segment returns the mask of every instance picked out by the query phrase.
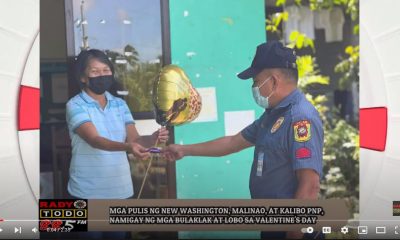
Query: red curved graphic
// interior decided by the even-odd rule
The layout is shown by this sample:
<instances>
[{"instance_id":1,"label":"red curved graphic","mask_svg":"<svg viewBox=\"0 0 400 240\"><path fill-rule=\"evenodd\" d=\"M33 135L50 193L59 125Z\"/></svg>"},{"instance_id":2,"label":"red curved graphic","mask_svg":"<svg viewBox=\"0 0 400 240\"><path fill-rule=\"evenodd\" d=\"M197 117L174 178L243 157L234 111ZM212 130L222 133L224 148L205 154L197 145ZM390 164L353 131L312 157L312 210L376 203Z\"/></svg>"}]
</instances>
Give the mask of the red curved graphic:
<instances>
[{"instance_id":1,"label":"red curved graphic","mask_svg":"<svg viewBox=\"0 0 400 240\"><path fill-rule=\"evenodd\" d=\"M18 131L40 129L40 89L21 85L20 90L19 98L18 113Z\"/></svg>"},{"instance_id":2,"label":"red curved graphic","mask_svg":"<svg viewBox=\"0 0 400 240\"><path fill-rule=\"evenodd\" d=\"M387 111L387 107L375 107L373 108L366 108L360 109L359 117L360 119L359 123L360 135L360 147L377 151L384 151L386 146L387 128L388 122Z\"/></svg>"}]
</instances>

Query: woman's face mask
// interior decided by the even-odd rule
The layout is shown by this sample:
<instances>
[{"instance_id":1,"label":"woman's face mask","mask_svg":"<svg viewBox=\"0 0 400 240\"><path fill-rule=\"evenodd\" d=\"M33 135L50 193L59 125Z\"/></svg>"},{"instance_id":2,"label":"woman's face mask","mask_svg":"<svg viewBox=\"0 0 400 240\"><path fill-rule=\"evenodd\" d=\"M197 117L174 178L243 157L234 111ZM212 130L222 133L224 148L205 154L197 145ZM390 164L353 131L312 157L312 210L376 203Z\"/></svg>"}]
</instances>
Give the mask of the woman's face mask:
<instances>
[{"instance_id":1,"label":"woman's face mask","mask_svg":"<svg viewBox=\"0 0 400 240\"><path fill-rule=\"evenodd\" d=\"M99 95L104 94L104 92L109 90L114 81L113 75L103 75L105 76L89 77L88 78L87 87L92 91L97 94Z\"/></svg>"},{"instance_id":2,"label":"woman's face mask","mask_svg":"<svg viewBox=\"0 0 400 240\"><path fill-rule=\"evenodd\" d=\"M112 72L110 67L106 64L102 62L97 59L94 59L90 60L88 68L86 73L87 75L86 87L96 94L100 95L109 90L114 81L113 73Z\"/></svg>"},{"instance_id":3,"label":"woman's face mask","mask_svg":"<svg viewBox=\"0 0 400 240\"><path fill-rule=\"evenodd\" d=\"M260 92L261 87L267 82L271 79L272 76L271 76L265 80L260 86L254 86L252 89L253 97L256 103L261 107L265 109L266 109L270 107L269 99L272 95L274 92L273 90L270 95L266 97L262 96Z\"/></svg>"}]
</instances>

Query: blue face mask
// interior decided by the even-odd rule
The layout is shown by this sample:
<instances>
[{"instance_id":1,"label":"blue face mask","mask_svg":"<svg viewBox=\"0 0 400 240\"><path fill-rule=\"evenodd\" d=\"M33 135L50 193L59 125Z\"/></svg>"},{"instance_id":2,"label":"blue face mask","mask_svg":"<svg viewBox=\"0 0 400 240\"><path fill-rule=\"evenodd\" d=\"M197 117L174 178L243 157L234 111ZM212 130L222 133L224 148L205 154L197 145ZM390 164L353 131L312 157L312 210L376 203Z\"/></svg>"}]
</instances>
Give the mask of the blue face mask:
<instances>
[{"instance_id":1,"label":"blue face mask","mask_svg":"<svg viewBox=\"0 0 400 240\"><path fill-rule=\"evenodd\" d=\"M272 78L270 77L264 81L260 86L256 86L252 88L252 91L255 102L261 107L265 109L269 108L269 99L274 92L270 92L272 93L267 97L262 96L260 92L260 88L267 82Z\"/></svg>"}]
</instances>

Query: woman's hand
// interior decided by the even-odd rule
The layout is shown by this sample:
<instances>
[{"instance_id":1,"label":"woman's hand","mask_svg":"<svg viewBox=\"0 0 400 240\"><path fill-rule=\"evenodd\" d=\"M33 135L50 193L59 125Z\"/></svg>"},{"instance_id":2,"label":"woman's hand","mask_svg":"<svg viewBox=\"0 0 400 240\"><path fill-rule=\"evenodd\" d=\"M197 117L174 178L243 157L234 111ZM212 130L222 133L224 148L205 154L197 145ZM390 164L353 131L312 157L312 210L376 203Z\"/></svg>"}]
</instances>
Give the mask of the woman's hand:
<instances>
[{"instance_id":1,"label":"woman's hand","mask_svg":"<svg viewBox=\"0 0 400 240\"><path fill-rule=\"evenodd\" d=\"M152 138L154 142L153 144L155 145L156 142L161 143L166 143L168 141L169 137L169 132L165 127L161 127L161 128L152 134Z\"/></svg>"},{"instance_id":2,"label":"woman's hand","mask_svg":"<svg viewBox=\"0 0 400 240\"><path fill-rule=\"evenodd\" d=\"M148 159L150 156L150 154L146 148L145 148L141 145L137 143L133 142L129 142L127 151L133 154L137 159L144 160Z\"/></svg>"}]
</instances>

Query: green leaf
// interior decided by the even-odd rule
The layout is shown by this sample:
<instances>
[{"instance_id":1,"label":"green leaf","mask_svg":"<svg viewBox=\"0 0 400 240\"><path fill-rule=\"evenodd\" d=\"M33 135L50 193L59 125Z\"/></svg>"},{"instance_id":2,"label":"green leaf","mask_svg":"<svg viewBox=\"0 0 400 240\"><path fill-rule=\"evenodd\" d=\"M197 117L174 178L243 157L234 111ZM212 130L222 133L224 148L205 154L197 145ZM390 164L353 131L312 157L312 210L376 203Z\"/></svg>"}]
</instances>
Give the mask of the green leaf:
<instances>
[{"instance_id":1,"label":"green leaf","mask_svg":"<svg viewBox=\"0 0 400 240\"><path fill-rule=\"evenodd\" d=\"M313 59L311 55L304 55L306 56L302 56L298 57L296 61L298 69L299 78L301 78L309 74L314 72L314 64Z\"/></svg>"},{"instance_id":2,"label":"green leaf","mask_svg":"<svg viewBox=\"0 0 400 240\"><path fill-rule=\"evenodd\" d=\"M281 6L286 4L286 0L277 0L275 4L277 6Z\"/></svg>"},{"instance_id":3,"label":"green leaf","mask_svg":"<svg viewBox=\"0 0 400 240\"><path fill-rule=\"evenodd\" d=\"M297 49L301 49L305 47L309 47L312 48L313 51L315 51L314 45L314 41L306 36L306 35L297 31L292 31L289 37L289 41L295 45Z\"/></svg>"},{"instance_id":4,"label":"green leaf","mask_svg":"<svg viewBox=\"0 0 400 240\"><path fill-rule=\"evenodd\" d=\"M328 85L329 83L329 77L320 75L315 75L307 77L306 76L303 80L307 87L308 86L313 84Z\"/></svg>"},{"instance_id":5,"label":"green leaf","mask_svg":"<svg viewBox=\"0 0 400 240\"><path fill-rule=\"evenodd\" d=\"M327 101L328 100L326 96L324 95L319 95L315 97L314 100L317 104L321 104Z\"/></svg>"},{"instance_id":6,"label":"green leaf","mask_svg":"<svg viewBox=\"0 0 400 240\"><path fill-rule=\"evenodd\" d=\"M353 29L353 34L355 35L359 35L359 24L358 24L354 26Z\"/></svg>"},{"instance_id":7,"label":"green leaf","mask_svg":"<svg viewBox=\"0 0 400 240\"><path fill-rule=\"evenodd\" d=\"M309 38L305 38L305 46L307 47L311 47L314 52L315 52L314 41L313 40Z\"/></svg>"},{"instance_id":8,"label":"green leaf","mask_svg":"<svg viewBox=\"0 0 400 240\"><path fill-rule=\"evenodd\" d=\"M304 35L300 34L299 34L296 40L296 48L300 49L303 48L305 39Z\"/></svg>"},{"instance_id":9,"label":"green leaf","mask_svg":"<svg viewBox=\"0 0 400 240\"><path fill-rule=\"evenodd\" d=\"M290 43L285 47L292 48L293 49L295 47L295 43Z\"/></svg>"},{"instance_id":10,"label":"green leaf","mask_svg":"<svg viewBox=\"0 0 400 240\"><path fill-rule=\"evenodd\" d=\"M287 21L289 16L289 13L286 11L282 13L282 17L283 21Z\"/></svg>"},{"instance_id":11,"label":"green leaf","mask_svg":"<svg viewBox=\"0 0 400 240\"><path fill-rule=\"evenodd\" d=\"M349 54L347 55L352 55L353 53L353 46L347 46L345 50L345 53Z\"/></svg>"},{"instance_id":12,"label":"green leaf","mask_svg":"<svg viewBox=\"0 0 400 240\"><path fill-rule=\"evenodd\" d=\"M297 39L300 33L297 31L292 31L289 37L290 42L295 42Z\"/></svg>"}]
</instances>

